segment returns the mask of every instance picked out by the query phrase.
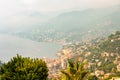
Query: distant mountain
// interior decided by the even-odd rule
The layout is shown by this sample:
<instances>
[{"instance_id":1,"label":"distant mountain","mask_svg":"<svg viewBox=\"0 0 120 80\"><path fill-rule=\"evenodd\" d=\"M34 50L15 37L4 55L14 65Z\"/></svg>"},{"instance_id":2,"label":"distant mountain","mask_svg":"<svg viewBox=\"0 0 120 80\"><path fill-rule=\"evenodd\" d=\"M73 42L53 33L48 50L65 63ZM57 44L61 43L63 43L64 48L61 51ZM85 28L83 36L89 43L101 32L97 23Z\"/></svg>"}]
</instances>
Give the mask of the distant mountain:
<instances>
[{"instance_id":1,"label":"distant mountain","mask_svg":"<svg viewBox=\"0 0 120 80\"><path fill-rule=\"evenodd\" d=\"M115 15L120 13L120 8L118 5L116 8L115 6L112 10L112 8L102 9L89 9L82 11L74 11L66 13L64 13L56 17L49 22L49 25L50 23L53 27L51 28L54 28L58 30L62 30L61 31L65 30L67 31L77 29L75 30L80 30L82 31L83 29L87 30L85 29L90 29L96 27L95 25L98 24L103 23L109 20L110 21L114 23L117 19L118 22L120 18L120 15Z\"/></svg>"},{"instance_id":2,"label":"distant mountain","mask_svg":"<svg viewBox=\"0 0 120 80\"><path fill-rule=\"evenodd\" d=\"M0 32L6 32L4 33L11 32L20 32L26 30L31 29L32 26L32 30L36 25L39 25L46 21L51 17L49 16L39 12L31 11L25 11L23 12L14 14L14 15L4 17L0 19Z\"/></svg>"},{"instance_id":3,"label":"distant mountain","mask_svg":"<svg viewBox=\"0 0 120 80\"><path fill-rule=\"evenodd\" d=\"M28 29L28 30L24 32L24 37L26 37L34 40L41 41L74 41L83 39L84 40L90 40L97 37L103 37L111 33L117 31L115 30L120 30L120 22L119 24L120 18L120 7L119 5L117 6L110 7L108 8L88 9L81 11L74 11L63 13L53 18L48 20L49 21L42 23L44 24L37 24L32 27L34 28Z\"/></svg>"}]
</instances>

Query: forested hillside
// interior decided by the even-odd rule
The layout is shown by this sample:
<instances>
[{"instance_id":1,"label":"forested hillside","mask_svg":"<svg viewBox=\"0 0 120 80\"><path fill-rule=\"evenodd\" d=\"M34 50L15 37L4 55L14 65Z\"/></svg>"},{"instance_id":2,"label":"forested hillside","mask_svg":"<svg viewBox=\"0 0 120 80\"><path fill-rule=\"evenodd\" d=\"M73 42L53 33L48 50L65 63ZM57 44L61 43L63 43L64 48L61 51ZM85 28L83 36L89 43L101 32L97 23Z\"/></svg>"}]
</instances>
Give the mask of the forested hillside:
<instances>
[{"instance_id":1,"label":"forested hillside","mask_svg":"<svg viewBox=\"0 0 120 80\"><path fill-rule=\"evenodd\" d=\"M67 59L70 58L68 59L73 59L73 60L77 58L78 58L79 61L82 62L85 60L87 61L87 65L85 67L89 72L90 70L90 73L95 75L96 76L100 79L104 78L103 80L113 77L120 77L120 31L115 32L117 33L112 34L108 37L103 39L96 39L89 42L83 43L76 43L69 45L64 46L63 48L58 54L59 59L61 59L61 57L64 62L65 63L63 64L67 64ZM64 65L64 67L63 69L68 66ZM56 65L57 68L57 65L61 65L59 64ZM63 68L58 68L61 69Z\"/></svg>"}]
</instances>

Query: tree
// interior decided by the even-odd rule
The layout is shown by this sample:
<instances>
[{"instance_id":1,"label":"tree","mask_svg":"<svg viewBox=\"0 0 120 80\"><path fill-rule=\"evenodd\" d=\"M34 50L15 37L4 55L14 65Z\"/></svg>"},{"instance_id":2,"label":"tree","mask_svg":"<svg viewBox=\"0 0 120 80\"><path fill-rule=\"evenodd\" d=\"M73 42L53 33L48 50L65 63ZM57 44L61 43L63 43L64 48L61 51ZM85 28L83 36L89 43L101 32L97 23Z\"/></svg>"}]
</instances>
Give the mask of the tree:
<instances>
[{"instance_id":1,"label":"tree","mask_svg":"<svg viewBox=\"0 0 120 80\"><path fill-rule=\"evenodd\" d=\"M83 80L87 77L88 71L87 72L84 68L84 64L85 66L86 62L84 62L80 64L77 58L75 61L68 59L69 66L68 67L65 71L61 71L63 75L62 76L62 80Z\"/></svg>"},{"instance_id":2,"label":"tree","mask_svg":"<svg viewBox=\"0 0 120 80\"><path fill-rule=\"evenodd\" d=\"M1 74L0 72L1 78L1 80L46 80L48 75L48 69L45 62L40 59L36 58L37 59L32 59L28 57L23 58L22 56L18 55L15 57L12 58L14 59L10 59L12 60L7 63L2 65L4 66L1 67Z\"/></svg>"},{"instance_id":3,"label":"tree","mask_svg":"<svg viewBox=\"0 0 120 80\"><path fill-rule=\"evenodd\" d=\"M4 65L3 64L1 60L0 61L0 66Z\"/></svg>"},{"instance_id":4,"label":"tree","mask_svg":"<svg viewBox=\"0 0 120 80\"><path fill-rule=\"evenodd\" d=\"M89 77L88 75L88 80L98 80L98 78L94 75L90 75Z\"/></svg>"}]
</instances>

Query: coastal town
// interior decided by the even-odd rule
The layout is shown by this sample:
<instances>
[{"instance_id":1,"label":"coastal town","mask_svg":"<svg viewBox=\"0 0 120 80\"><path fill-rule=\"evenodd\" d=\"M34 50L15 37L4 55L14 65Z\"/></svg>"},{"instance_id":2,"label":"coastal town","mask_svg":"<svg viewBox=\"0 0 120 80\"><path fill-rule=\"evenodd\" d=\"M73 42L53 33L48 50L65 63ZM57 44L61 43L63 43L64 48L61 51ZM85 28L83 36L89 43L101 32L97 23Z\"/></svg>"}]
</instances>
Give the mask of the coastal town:
<instances>
[{"instance_id":1,"label":"coastal town","mask_svg":"<svg viewBox=\"0 0 120 80\"><path fill-rule=\"evenodd\" d=\"M0 3L0 80L120 80L120 0L1 0Z\"/></svg>"},{"instance_id":2,"label":"coastal town","mask_svg":"<svg viewBox=\"0 0 120 80\"><path fill-rule=\"evenodd\" d=\"M89 51L90 46L91 47L94 47L96 50L101 47L98 47L98 44L100 44L100 41L98 40L96 41L97 45L95 45L91 43L84 43L87 45L82 45L79 43L78 42L73 44L74 45L67 46L69 47L65 47L57 53L57 58L53 59L45 58L42 59L47 63L47 65L49 69L49 78L59 78L61 75L60 71L66 69L68 64L68 59L71 59L78 58L78 59L80 63L84 61L85 59L87 62L87 63L84 67L86 68L84 69L91 70L91 75L94 75L100 79L105 79L120 72L120 56L119 51L118 53L117 51L119 47L116 47L116 51L117 53L115 53L104 51L98 52L97 54L92 51ZM117 39L113 39L109 40L111 42L109 43L114 43L116 41L120 42L120 38L118 37ZM108 39L104 39L104 41L108 41ZM116 78L115 80L117 80Z\"/></svg>"}]
</instances>

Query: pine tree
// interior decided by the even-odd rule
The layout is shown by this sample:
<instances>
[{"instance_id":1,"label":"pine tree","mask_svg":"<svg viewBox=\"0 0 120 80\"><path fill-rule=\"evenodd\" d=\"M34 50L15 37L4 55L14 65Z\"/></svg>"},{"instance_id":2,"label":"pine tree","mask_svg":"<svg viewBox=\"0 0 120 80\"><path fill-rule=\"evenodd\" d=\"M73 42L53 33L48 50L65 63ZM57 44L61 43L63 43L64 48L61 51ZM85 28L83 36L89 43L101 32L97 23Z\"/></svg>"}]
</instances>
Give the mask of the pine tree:
<instances>
[{"instance_id":1,"label":"pine tree","mask_svg":"<svg viewBox=\"0 0 120 80\"><path fill-rule=\"evenodd\" d=\"M15 57L12 58L14 59L10 59L12 60L2 66L1 69L1 75L0 73L1 77L1 80L46 80L48 75L48 69L46 63L40 59L36 58L37 59L30 59L29 57L25 58L21 57L23 56L18 55Z\"/></svg>"}]
</instances>

